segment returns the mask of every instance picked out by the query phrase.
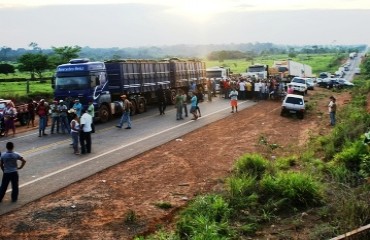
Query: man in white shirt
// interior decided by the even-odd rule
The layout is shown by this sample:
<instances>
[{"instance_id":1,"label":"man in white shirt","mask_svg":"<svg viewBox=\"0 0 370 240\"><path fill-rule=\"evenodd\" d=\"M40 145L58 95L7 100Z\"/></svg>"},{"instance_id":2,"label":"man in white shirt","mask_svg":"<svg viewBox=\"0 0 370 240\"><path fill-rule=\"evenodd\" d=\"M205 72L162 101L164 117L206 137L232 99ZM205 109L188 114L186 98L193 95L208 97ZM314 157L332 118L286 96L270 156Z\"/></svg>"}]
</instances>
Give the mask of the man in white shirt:
<instances>
[{"instance_id":1,"label":"man in white shirt","mask_svg":"<svg viewBox=\"0 0 370 240\"><path fill-rule=\"evenodd\" d=\"M239 88L239 95L241 100L245 100L246 98L246 91L245 86L246 88L246 84L244 80L245 79L241 79L239 83L238 82Z\"/></svg>"},{"instance_id":2,"label":"man in white shirt","mask_svg":"<svg viewBox=\"0 0 370 240\"><path fill-rule=\"evenodd\" d=\"M81 128L80 135L80 140L81 150L81 154L91 153L91 135L92 127L91 129L92 121L92 117L91 115L87 113L87 108L83 109L81 118L80 119L80 130Z\"/></svg>"}]
</instances>

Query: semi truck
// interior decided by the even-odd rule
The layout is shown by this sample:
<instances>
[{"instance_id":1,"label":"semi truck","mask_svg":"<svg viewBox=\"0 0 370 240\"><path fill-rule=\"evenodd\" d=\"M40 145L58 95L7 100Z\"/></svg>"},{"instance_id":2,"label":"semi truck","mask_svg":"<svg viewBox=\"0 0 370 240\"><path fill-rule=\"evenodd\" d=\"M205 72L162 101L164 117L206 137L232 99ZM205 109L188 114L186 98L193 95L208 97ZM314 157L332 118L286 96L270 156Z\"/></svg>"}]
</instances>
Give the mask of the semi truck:
<instances>
[{"instance_id":1,"label":"semi truck","mask_svg":"<svg viewBox=\"0 0 370 240\"><path fill-rule=\"evenodd\" d=\"M190 84L195 83L198 87L203 86L206 82L206 70L205 63L197 60L181 60L173 58L171 59L156 61L152 60L115 60L100 62L92 62L87 59L73 59L68 63L60 65L57 68L52 82L52 86L54 90L54 98L57 100L67 100L79 99L85 108L91 100L95 108L95 119L105 123L115 115L120 113L119 101L122 94L126 94L132 105L132 114L145 112L147 105L156 101L156 96L155 91L161 86L166 92L167 102L173 103L178 89L183 89L187 94Z\"/></svg>"},{"instance_id":2,"label":"semi truck","mask_svg":"<svg viewBox=\"0 0 370 240\"><path fill-rule=\"evenodd\" d=\"M274 61L273 68L277 69L282 75L283 78L288 80L293 78L294 77L312 77L312 70L311 66L301 63L290 60L285 60L281 61Z\"/></svg>"},{"instance_id":3,"label":"semi truck","mask_svg":"<svg viewBox=\"0 0 370 240\"><path fill-rule=\"evenodd\" d=\"M247 77L258 79L267 79L269 76L269 72L268 65L264 64L252 64L254 65L250 65L246 70L246 73L243 73L242 76Z\"/></svg>"}]
</instances>

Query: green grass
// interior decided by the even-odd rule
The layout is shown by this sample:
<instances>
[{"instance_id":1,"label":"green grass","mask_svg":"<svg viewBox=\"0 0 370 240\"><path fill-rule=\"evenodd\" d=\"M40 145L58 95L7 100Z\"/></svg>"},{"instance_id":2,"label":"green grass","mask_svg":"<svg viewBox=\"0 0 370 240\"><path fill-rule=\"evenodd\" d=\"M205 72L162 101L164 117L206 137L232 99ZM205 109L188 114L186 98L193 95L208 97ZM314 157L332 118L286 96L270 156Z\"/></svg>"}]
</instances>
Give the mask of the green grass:
<instances>
[{"instance_id":1,"label":"green grass","mask_svg":"<svg viewBox=\"0 0 370 240\"><path fill-rule=\"evenodd\" d=\"M27 95L27 82L0 82L0 98L16 98ZM53 89L51 87L51 82L50 80L42 83L39 81L30 81L29 89L31 95L35 93L40 93L51 94L53 93Z\"/></svg>"},{"instance_id":2,"label":"green grass","mask_svg":"<svg viewBox=\"0 0 370 240\"><path fill-rule=\"evenodd\" d=\"M281 60L286 60L290 59L294 61L303 63L308 65L312 67L312 72L317 75L321 72L335 72L341 64L334 65L336 66L331 66L336 58L340 57L335 54L300 54L296 57L292 58L289 58L288 55L278 54L280 55L271 55L260 57L258 57L253 60L254 63L266 64L272 66L274 61ZM244 59L234 59L232 60L225 60L222 62L217 61L213 61L203 60L206 62L206 66L209 67L217 66L230 67L230 70L234 73L239 73L246 72L247 67L251 65L251 61Z\"/></svg>"}]
</instances>

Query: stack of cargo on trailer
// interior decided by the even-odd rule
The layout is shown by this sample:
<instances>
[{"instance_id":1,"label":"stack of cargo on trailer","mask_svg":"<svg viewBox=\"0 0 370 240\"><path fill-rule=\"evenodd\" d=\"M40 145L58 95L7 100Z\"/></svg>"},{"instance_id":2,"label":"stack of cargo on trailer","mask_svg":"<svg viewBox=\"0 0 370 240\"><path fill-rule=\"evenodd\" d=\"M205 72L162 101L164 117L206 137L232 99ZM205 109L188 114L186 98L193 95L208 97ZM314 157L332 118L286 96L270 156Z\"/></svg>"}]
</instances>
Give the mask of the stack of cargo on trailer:
<instances>
[{"instance_id":1,"label":"stack of cargo on trailer","mask_svg":"<svg viewBox=\"0 0 370 240\"><path fill-rule=\"evenodd\" d=\"M119 110L117 102L122 94L126 94L133 105L133 113L141 113L145 111L147 105L156 101L155 91L161 86L167 93L167 101L172 104L178 88L188 93L189 86L194 83L199 87L206 83L206 70L205 63L197 60L187 60L171 59L159 61L149 60L120 60L101 62L91 62L87 59L73 59L69 63L58 66L52 83L55 99L59 100L74 99L78 98L85 107L89 101L93 101L96 111L96 118L102 122L108 121Z\"/></svg>"}]
</instances>

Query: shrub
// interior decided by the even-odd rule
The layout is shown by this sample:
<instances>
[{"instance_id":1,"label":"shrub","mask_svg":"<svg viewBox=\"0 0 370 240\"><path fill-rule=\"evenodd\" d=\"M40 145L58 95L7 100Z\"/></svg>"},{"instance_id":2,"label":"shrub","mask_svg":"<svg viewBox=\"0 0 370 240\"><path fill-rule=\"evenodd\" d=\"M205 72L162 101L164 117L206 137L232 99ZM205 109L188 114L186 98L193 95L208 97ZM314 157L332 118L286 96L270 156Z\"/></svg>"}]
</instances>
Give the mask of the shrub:
<instances>
[{"instance_id":1,"label":"shrub","mask_svg":"<svg viewBox=\"0 0 370 240\"><path fill-rule=\"evenodd\" d=\"M340 152L334 156L334 161L338 163L339 164L344 164L345 167L351 171L355 172L359 171L360 168L361 158L363 155L368 153L367 146L365 146L361 140L357 140L357 141L350 144L346 147Z\"/></svg>"},{"instance_id":2,"label":"shrub","mask_svg":"<svg viewBox=\"0 0 370 240\"><path fill-rule=\"evenodd\" d=\"M236 177L231 177L227 179L227 184L229 197L229 201L232 207L238 209L244 208L248 206L254 206L257 202L257 198L256 194L252 194L255 192L257 183L255 177L248 175L244 175Z\"/></svg>"},{"instance_id":3,"label":"shrub","mask_svg":"<svg viewBox=\"0 0 370 240\"><path fill-rule=\"evenodd\" d=\"M280 173L275 177L266 175L260 182L261 193L265 200L273 199L277 200L286 199L289 205L293 207L300 208L304 208L321 204L322 198L322 187L321 183L316 180L311 176L304 173L288 172L286 173Z\"/></svg>"},{"instance_id":4,"label":"shrub","mask_svg":"<svg viewBox=\"0 0 370 240\"><path fill-rule=\"evenodd\" d=\"M234 234L228 224L228 221L231 211L227 203L221 196L213 195L207 195L198 197L180 214L180 218L177 224L177 230L180 236L189 239L226 239Z\"/></svg>"},{"instance_id":5,"label":"shrub","mask_svg":"<svg viewBox=\"0 0 370 240\"><path fill-rule=\"evenodd\" d=\"M256 154L245 154L238 159L234 167L235 173L241 175L247 175L256 176L257 180L261 178L265 171L268 165L268 161L260 155Z\"/></svg>"}]
</instances>

